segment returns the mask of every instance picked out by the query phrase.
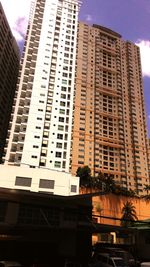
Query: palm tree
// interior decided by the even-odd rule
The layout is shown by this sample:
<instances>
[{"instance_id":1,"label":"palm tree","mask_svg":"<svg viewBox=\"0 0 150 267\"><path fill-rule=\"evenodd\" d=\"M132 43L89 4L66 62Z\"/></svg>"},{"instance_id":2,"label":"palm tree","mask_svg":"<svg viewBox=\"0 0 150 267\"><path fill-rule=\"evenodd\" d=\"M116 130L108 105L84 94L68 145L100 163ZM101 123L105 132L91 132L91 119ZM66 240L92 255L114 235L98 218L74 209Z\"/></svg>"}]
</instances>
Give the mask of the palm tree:
<instances>
[{"instance_id":1,"label":"palm tree","mask_svg":"<svg viewBox=\"0 0 150 267\"><path fill-rule=\"evenodd\" d=\"M116 184L113 177L109 175L105 176L105 181L104 179L105 185L105 191L108 192L115 193L116 188Z\"/></svg>"},{"instance_id":2,"label":"palm tree","mask_svg":"<svg viewBox=\"0 0 150 267\"><path fill-rule=\"evenodd\" d=\"M149 195L150 185L146 185L145 183L144 188L144 189L147 193L148 196L148 193Z\"/></svg>"},{"instance_id":3,"label":"palm tree","mask_svg":"<svg viewBox=\"0 0 150 267\"><path fill-rule=\"evenodd\" d=\"M76 176L80 177L80 186L83 187L87 187L91 186L91 169L87 166L83 166L85 167L80 167L77 169Z\"/></svg>"},{"instance_id":4,"label":"palm tree","mask_svg":"<svg viewBox=\"0 0 150 267\"><path fill-rule=\"evenodd\" d=\"M105 183L104 180L104 174L100 172L99 173L96 177L93 177L92 182L92 187L97 190L104 190Z\"/></svg>"},{"instance_id":5,"label":"palm tree","mask_svg":"<svg viewBox=\"0 0 150 267\"><path fill-rule=\"evenodd\" d=\"M128 227L133 225L134 221L138 220L136 213L136 211L135 207L131 201L126 201L128 202L124 203L124 205L122 209L121 225L125 227Z\"/></svg>"},{"instance_id":6,"label":"palm tree","mask_svg":"<svg viewBox=\"0 0 150 267\"><path fill-rule=\"evenodd\" d=\"M143 198L147 201L150 201L150 185L146 185L145 183L144 187L144 191L146 191L146 195L145 193L142 197Z\"/></svg>"}]
</instances>

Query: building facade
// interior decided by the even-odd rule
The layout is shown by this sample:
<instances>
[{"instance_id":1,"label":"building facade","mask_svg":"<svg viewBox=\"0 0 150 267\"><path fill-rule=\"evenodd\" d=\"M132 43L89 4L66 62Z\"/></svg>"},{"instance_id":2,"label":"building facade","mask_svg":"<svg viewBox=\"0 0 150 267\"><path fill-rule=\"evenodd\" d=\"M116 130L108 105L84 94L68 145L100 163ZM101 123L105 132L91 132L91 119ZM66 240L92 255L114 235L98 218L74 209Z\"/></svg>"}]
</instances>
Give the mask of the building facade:
<instances>
[{"instance_id":1,"label":"building facade","mask_svg":"<svg viewBox=\"0 0 150 267\"><path fill-rule=\"evenodd\" d=\"M92 197L87 195L69 196L70 197L62 196L56 196L30 192L0 188L0 221L1 225L0 230L0 242L1 258L6 259L8 261L12 261L12 259L16 259L24 266L32 266L34 263L39 266L65 266L66 259L83 262L87 267L92 251L92 238L91 234L93 229L92 216Z\"/></svg>"},{"instance_id":2,"label":"building facade","mask_svg":"<svg viewBox=\"0 0 150 267\"><path fill-rule=\"evenodd\" d=\"M139 193L142 191L145 184L149 184L147 146L147 140L146 121L144 104L140 54L139 47L129 41L124 41L118 33L104 27L96 25L90 26L79 22L78 37L77 68L76 75L76 89L73 133L72 160L71 172L75 174L78 167L87 165L92 169L92 174L96 176L100 172L113 177L122 186L129 189L135 190Z\"/></svg>"},{"instance_id":3,"label":"building facade","mask_svg":"<svg viewBox=\"0 0 150 267\"><path fill-rule=\"evenodd\" d=\"M30 18L21 65L17 87L17 91L10 123L10 129L8 133L7 144L5 150L4 164L11 165L26 166L31 168L42 167L68 172L69 170L72 126L75 70L77 28L79 4L79 0L37 0L32 3Z\"/></svg>"},{"instance_id":4,"label":"building facade","mask_svg":"<svg viewBox=\"0 0 150 267\"><path fill-rule=\"evenodd\" d=\"M148 164L149 176L150 178L150 139L148 139Z\"/></svg>"},{"instance_id":5,"label":"building facade","mask_svg":"<svg viewBox=\"0 0 150 267\"><path fill-rule=\"evenodd\" d=\"M71 173L62 172L54 170L50 170L45 168L36 168L32 169L24 167L12 166L1 165L0 168L1 173L0 186L2 188L10 188L16 190L23 190L33 192L37 192L50 194L66 196L75 195L79 194L79 178L70 174Z\"/></svg>"},{"instance_id":6,"label":"building facade","mask_svg":"<svg viewBox=\"0 0 150 267\"><path fill-rule=\"evenodd\" d=\"M3 153L6 138L8 126L10 118L13 100L15 92L17 79L19 68L19 49L15 40L15 39L12 34L6 17L1 2L0 5L0 161L1 161Z\"/></svg>"},{"instance_id":7,"label":"building facade","mask_svg":"<svg viewBox=\"0 0 150 267\"><path fill-rule=\"evenodd\" d=\"M80 0L37 0L32 2L30 18L20 69L16 93L7 138L3 160L5 166L18 166L24 168L30 168L31 172L33 168L70 172L75 176L77 168L86 165L90 167L94 176L101 172L112 177L123 187L134 190L138 193L142 192L144 185L149 185L148 164L148 148L141 68L139 48L133 43L123 40L120 34L99 25L89 26L81 22L78 27L78 15L80 4ZM77 30L78 32L78 43L77 40Z\"/></svg>"}]
</instances>

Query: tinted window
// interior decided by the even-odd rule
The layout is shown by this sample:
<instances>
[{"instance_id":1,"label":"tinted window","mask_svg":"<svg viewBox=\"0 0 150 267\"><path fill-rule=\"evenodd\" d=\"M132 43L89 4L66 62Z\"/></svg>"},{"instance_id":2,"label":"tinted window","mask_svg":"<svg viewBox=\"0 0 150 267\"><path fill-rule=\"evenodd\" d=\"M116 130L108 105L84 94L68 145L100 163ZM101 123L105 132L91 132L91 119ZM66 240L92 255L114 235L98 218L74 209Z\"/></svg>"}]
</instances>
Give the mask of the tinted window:
<instances>
[{"instance_id":1,"label":"tinted window","mask_svg":"<svg viewBox=\"0 0 150 267\"><path fill-rule=\"evenodd\" d=\"M15 185L20 186L25 186L30 187L31 186L32 178L24 177L20 177L16 176L16 178Z\"/></svg>"}]
</instances>

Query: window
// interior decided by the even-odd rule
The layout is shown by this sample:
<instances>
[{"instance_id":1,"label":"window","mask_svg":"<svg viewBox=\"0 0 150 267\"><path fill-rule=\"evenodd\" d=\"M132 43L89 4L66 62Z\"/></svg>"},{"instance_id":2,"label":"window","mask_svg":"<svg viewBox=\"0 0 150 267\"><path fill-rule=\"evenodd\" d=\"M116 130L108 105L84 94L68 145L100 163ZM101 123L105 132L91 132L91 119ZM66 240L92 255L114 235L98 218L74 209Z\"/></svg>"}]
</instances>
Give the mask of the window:
<instances>
[{"instance_id":1,"label":"window","mask_svg":"<svg viewBox=\"0 0 150 267\"><path fill-rule=\"evenodd\" d=\"M57 139L63 139L63 134L57 134Z\"/></svg>"},{"instance_id":2,"label":"window","mask_svg":"<svg viewBox=\"0 0 150 267\"><path fill-rule=\"evenodd\" d=\"M62 73L64 74L61 76L66 77L69 75L67 73Z\"/></svg>"},{"instance_id":3,"label":"window","mask_svg":"<svg viewBox=\"0 0 150 267\"><path fill-rule=\"evenodd\" d=\"M62 143L56 143L56 147L58 148L62 148Z\"/></svg>"},{"instance_id":4,"label":"window","mask_svg":"<svg viewBox=\"0 0 150 267\"><path fill-rule=\"evenodd\" d=\"M59 117L59 122L64 122L64 117Z\"/></svg>"},{"instance_id":5,"label":"window","mask_svg":"<svg viewBox=\"0 0 150 267\"><path fill-rule=\"evenodd\" d=\"M39 139L41 137L39 136L35 136L33 137Z\"/></svg>"},{"instance_id":6,"label":"window","mask_svg":"<svg viewBox=\"0 0 150 267\"><path fill-rule=\"evenodd\" d=\"M62 168L66 168L66 161L63 161L62 166Z\"/></svg>"},{"instance_id":7,"label":"window","mask_svg":"<svg viewBox=\"0 0 150 267\"><path fill-rule=\"evenodd\" d=\"M55 154L56 157L61 158L62 153L60 152L56 152L56 156Z\"/></svg>"},{"instance_id":8,"label":"window","mask_svg":"<svg viewBox=\"0 0 150 267\"><path fill-rule=\"evenodd\" d=\"M64 109L60 109L59 112L61 114L65 114L65 110Z\"/></svg>"},{"instance_id":9,"label":"window","mask_svg":"<svg viewBox=\"0 0 150 267\"><path fill-rule=\"evenodd\" d=\"M43 137L48 138L49 134L49 132L48 131L44 131L43 133Z\"/></svg>"},{"instance_id":10,"label":"window","mask_svg":"<svg viewBox=\"0 0 150 267\"><path fill-rule=\"evenodd\" d=\"M65 106L65 102L61 101L60 102L60 106Z\"/></svg>"},{"instance_id":11,"label":"window","mask_svg":"<svg viewBox=\"0 0 150 267\"><path fill-rule=\"evenodd\" d=\"M61 94L61 97L62 99L66 99L66 95L65 94Z\"/></svg>"},{"instance_id":12,"label":"window","mask_svg":"<svg viewBox=\"0 0 150 267\"><path fill-rule=\"evenodd\" d=\"M77 186L75 185L71 185L71 192L76 193L77 191Z\"/></svg>"},{"instance_id":13,"label":"window","mask_svg":"<svg viewBox=\"0 0 150 267\"><path fill-rule=\"evenodd\" d=\"M69 60L65 59L64 58L64 63L67 64L69 63Z\"/></svg>"},{"instance_id":14,"label":"window","mask_svg":"<svg viewBox=\"0 0 150 267\"><path fill-rule=\"evenodd\" d=\"M34 127L37 129L41 129L41 127L39 126Z\"/></svg>"},{"instance_id":15,"label":"window","mask_svg":"<svg viewBox=\"0 0 150 267\"><path fill-rule=\"evenodd\" d=\"M46 111L49 112L51 112L52 108L53 107L48 106L47 107Z\"/></svg>"},{"instance_id":16,"label":"window","mask_svg":"<svg viewBox=\"0 0 150 267\"><path fill-rule=\"evenodd\" d=\"M63 131L64 130L64 126L62 125L58 125L58 130Z\"/></svg>"},{"instance_id":17,"label":"window","mask_svg":"<svg viewBox=\"0 0 150 267\"><path fill-rule=\"evenodd\" d=\"M41 156L46 156L47 154L47 150L46 149L42 149L41 152Z\"/></svg>"},{"instance_id":18,"label":"window","mask_svg":"<svg viewBox=\"0 0 150 267\"><path fill-rule=\"evenodd\" d=\"M46 122L44 125L45 130L46 129L49 129L50 125L50 124Z\"/></svg>"},{"instance_id":19,"label":"window","mask_svg":"<svg viewBox=\"0 0 150 267\"><path fill-rule=\"evenodd\" d=\"M41 159L40 162L40 166L45 166L46 164L46 160L45 159Z\"/></svg>"},{"instance_id":20,"label":"window","mask_svg":"<svg viewBox=\"0 0 150 267\"><path fill-rule=\"evenodd\" d=\"M65 140L68 140L68 134L65 134Z\"/></svg>"},{"instance_id":21,"label":"window","mask_svg":"<svg viewBox=\"0 0 150 267\"><path fill-rule=\"evenodd\" d=\"M47 147L48 145L48 141L47 140L43 140L42 145L42 147Z\"/></svg>"},{"instance_id":22,"label":"window","mask_svg":"<svg viewBox=\"0 0 150 267\"><path fill-rule=\"evenodd\" d=\"M39 188L45 188L54 189L54 187L55 181L53 180L40 179L39 184Z\"/></svg>"},{"instance_id":23,"label":"window","mask_svg":"<svg viewBox=\"0 0 150 267\"><path fill-rule=\"evenodd\" d=\"M17 176L16 177L15 185L18 186L25 186L30 187L31 186L32 178L25 177L21 177Z\"/></svg>"},{"instance_id":24,"label":"window","mask_svg":"<svg viewBox=\"0 0 150 267\"><path fill-rule=\"evenodd\" d=\"M67 153L65 152L63 152L63 159L66 159Z\"/></svg>"},{"instance_id":25,"label":"window","mask_svg":"<svg viewBox=\"0 0 150 267\"><path fill-rule=\"evenodd\" d=\"M67 143L64 143L64 149L67 149Z\"/></svg>"},{"instance_id":26,"label":"window","mask_svg":"<svg viewBox=\"0 0 150 267\"><path fill-rule=\"evenodd\" d=\"M59 161L55 161L54 165L56 168L60 168L61 166L61 162Z\"/></svg>"},{"instance_id":27,"label":"window","mask_svg":"<svg viewBox=\"0 0 150 267\"><path fill-rule=\"evenodd\" d=\"M63 78L62 83L63 84L67 84L67 80L64 80Z\"/></svg>"},{"instance_id":28,"label":"window","mask_svg":"<svg viewBox=\"0 0 150 267\"><path fill-rule=\"evenodd\" d=\"M45 118L47 121L51 119L51 115L47 114L46 114Z\"/></svg>"}]
</instances>

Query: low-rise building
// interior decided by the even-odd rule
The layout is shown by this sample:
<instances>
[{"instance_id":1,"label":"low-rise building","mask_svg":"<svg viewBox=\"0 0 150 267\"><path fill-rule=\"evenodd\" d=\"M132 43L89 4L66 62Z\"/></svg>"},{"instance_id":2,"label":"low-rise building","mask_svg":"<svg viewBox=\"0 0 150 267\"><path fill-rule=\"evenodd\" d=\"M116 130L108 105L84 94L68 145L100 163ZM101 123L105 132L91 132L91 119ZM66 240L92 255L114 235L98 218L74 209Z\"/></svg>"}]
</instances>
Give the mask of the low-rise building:
<instances>
[{"instance_id":1,"label":"low-rise building","mask_svg":"<svg viewBox=\"0 0 150 267\"><path fill-rule=\"evenodd\" d=\"M26 266L31 266L31 264L36 263L36 266L64 266L63 262L67 259L77 260L81 262L88 262L91 252L91 228L92 204L90 195L86 197L82 195L72 196L60 196L9 189L0 188L0 257L6 260L16 260L22 262Z\"/></svg>"},{"instance_id":2,"label":"low-rise building","mask_svg":"<svg viewBox=\"0 0 150 267\"><path fill-rule=\"evenodd\" d=\"M44 168L30 168L18 166L12 166L0 165L0 171L1 175L0 182L0 187L7 188L15 189L19 189L28 191L46 193L58 195L62 195L66 196L71 195L75 195L79 193L79 178L68 173Z\"/></svg>"}]
</instances>

